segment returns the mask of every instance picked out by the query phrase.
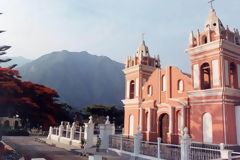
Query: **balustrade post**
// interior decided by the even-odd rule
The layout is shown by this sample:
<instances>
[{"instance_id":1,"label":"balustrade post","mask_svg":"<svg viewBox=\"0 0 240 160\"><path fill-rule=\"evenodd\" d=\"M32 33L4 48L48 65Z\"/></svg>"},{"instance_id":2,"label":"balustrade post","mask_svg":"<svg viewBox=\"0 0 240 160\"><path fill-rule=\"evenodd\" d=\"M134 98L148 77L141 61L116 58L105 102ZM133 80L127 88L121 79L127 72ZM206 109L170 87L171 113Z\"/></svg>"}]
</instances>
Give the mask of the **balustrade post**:
<instances>
[{"instance_id":1,"label":"balustrade post","mask_svg":"<svg viewBox=\"0 0 240 160\"><path fill-rule=\"evenodd\" d=\"M73 140L74 138L76 128L75 127L75 122L73 122L72 125L70 135L70 140Z\"/></svg>"},{"instance_id":2,"label":"balustrade post","mask_svg":"<svg viewBox=\"0 0 240 160\"><path fill-rule=\"evenodd\" d=\"M123 148L123 135L121 133L120 138L120 149L122 152Z\"/></svg>"},{"instance_id":3,"label":"balustrade post","mask_svg":"<svg viewBox=\"0 0 240 160\"><path fill-rule=\"evenodd\" d=\"M141 145L142 137L141 131L139 128L138 132L134 135L134 155L136 156L140 154Z\"/></svg>"},{"instance_id":4,"label":"balustrade post","mask_svg":"<svg viewBox=\"0 0 240 160\"><path fill-rule=\"evenodd\" d=\"M82 142L82 127L80 127L79 132L79 140L81 144Z\"/></svg>"},{"instance_id":5,"label":"balustrade post","mask_svg":"<svg viewBox=\"0 0 240 160\"><path fill-rule=\"evenodd\" d=\"M221 159L232 160L232 152L234 151L230 150L226 150L224 144L225 143L220 143L220 149Z\"/></svg>"},{"instance_id":6,"label":"balustrade post","mask_svg":"<svg viewBox=\"0 0 240 160\"><path fill-rule=\"evenodd\" d=\"M70 123L69 121L66 127L66 138L68 138L70 133L70 127L71 129L70 124Z\"/></svg>"},{"instance_id":7,"label":"balustrade post","mask_svg":"<svg viewBox=\"0 0 240 160\"><path fill-rule=\"evenodd\" d=\"M107 116L106 119L105 124L99 124L99 131L100 129L99 137L101 141L100 148L101 149L108 149L109 147L109 141L110 135L114 135L115 133L115 125L110 123L109 118L109 116Z\"/></svg>"},{"instance_id":8,"label":"balustrade post","mask_svg":"<svg viewBox=\"0 0 240 160\"><path fill-rule=\"evenodd\" d=\"M191 150L190 149L191 143L191 139L188 133L188 129L189 128L185 127L183 133L183 135L181 139L181 160L190 160L190 154Z\"/></svg>"},{"instance_id":9,"label":"balustrade post","mask_svg":"<svg viewBox=\"0 0 240 160\"><path fill-rule=\"evenodd\" d=\"M85 125L84 134L84 138L86 142L84 147L87 148L89 148L93 146L94 144L93 145L94 133L94 124L92 118L92 116L89 117L89 121L88 123L84 123Z\"/></svg>"},{"instance_id":10,"label":"balustrade post","mask_svg":"<svg viewBox=\"0 0 240 160\"><path fill-rule=\"evenodd\" d=\"M161 149L160 151L161 147L160 149L161 142L161 138L159 137L157 138L158 146L158 159L160 159L161 155L160 156L161 153Z\"/></svg>"},{"instance_id":11,"label":"balustrade post","mask_svg":"<svg viewBox=\"0 0 240 160\"><path fill-rule=\"evenodd\" d=\"M49 128L49 133L47 139L51 139L51 135L53 134L53 127L51 125Z\"/></svg>"},{"instance_id":12,"label":"balustrade post","mask_svg":"<svg viewBox=\"0 0 240 160\"><path fill-rule=\"evenodd\" d=\"M60 141L60 137L61 139L63 132L63 127L64 129L63 124L63 122L61 122L61 125L59 127L59 132L58 137L59 135L58 141Z\"/></svg>"}]
</instances>

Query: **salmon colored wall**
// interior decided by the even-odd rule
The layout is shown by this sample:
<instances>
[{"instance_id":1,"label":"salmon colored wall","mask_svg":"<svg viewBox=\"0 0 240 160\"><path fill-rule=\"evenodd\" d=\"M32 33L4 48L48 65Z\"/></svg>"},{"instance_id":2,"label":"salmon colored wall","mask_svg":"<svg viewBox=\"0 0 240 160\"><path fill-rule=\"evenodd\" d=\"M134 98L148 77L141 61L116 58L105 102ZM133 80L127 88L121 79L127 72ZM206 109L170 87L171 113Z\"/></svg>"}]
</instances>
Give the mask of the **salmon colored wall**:
<instances>
[{"instance_id":1,"label":"salmon colored wall","mask_svg":"<svg viewBox=\"0 0 240 160\"><path fill-rule=\"evenodd\" d=\"M213 128L213 143L217 144L222 143L224 143L224 136L223 121L222 105L212 104L208 104L210 105L202 106L191 106L190 117L191 115L190 126L191 133L192 139L193 141L202 142L203 140L203 124L202 120L204 113L208 112L209 113L212 115Z\"/></svg>"},{"instance_id":2,"label":"salmon colored wall","mask_svg":"<svg viewBox=\"0 0 240 160\"><path fill-rule=\"evenodd\" d=\"M227 143L232 144L236 144L237 140L236 129L235 125L236 127L235 106L233 105L225 105L226 110L225 114L226 112L226 133Z\"/></svg>"},{"instance_id":3,"label":"salmon colored wall","mask_svg":"<svg viewBox=\"0 0 240 160\"><path fill-rule=\"evenodd\" d=\"M131 106L135 108L126 108L125 106L124 113L125 111L124 122L124 134L127 135L129 134L129 118L131 114L134 116L134 133L136 133L138 129L139 119L139 108L136 107L138 106Z\"/></svg>"}]
</instances>

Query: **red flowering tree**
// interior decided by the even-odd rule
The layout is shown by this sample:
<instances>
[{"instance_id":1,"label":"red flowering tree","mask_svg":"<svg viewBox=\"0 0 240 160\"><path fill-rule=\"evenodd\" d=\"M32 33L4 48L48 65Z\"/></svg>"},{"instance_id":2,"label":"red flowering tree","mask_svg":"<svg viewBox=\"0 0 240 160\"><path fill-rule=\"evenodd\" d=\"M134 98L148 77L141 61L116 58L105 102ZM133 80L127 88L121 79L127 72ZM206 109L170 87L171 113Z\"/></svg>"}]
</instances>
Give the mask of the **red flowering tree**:
<instances>
[{"instance_id":1,"label":"red flowering tree","mask_svg":"<svg viewBox=\"0 0 240 160\"><path fill-rule=\"evenodd\" d=\"M13 69L17 65L14 65L4 68L0 66L0 116L12 116L18 114L24 123L27 118L32 126L38 126L42 125L46 130L49 125L53 125L58 122L62 120L70 120L69 115L68 109L64 108L65 105L58 102L58 95L56 91L45 86L37 84L30 82L24 82L22 81L18 71ZM6 54L6 50L10 48L10 46L0 46L0 56ZM0 58L0 64L12 60L8 58L5 59Z\"/></svg>"}]
</instances>

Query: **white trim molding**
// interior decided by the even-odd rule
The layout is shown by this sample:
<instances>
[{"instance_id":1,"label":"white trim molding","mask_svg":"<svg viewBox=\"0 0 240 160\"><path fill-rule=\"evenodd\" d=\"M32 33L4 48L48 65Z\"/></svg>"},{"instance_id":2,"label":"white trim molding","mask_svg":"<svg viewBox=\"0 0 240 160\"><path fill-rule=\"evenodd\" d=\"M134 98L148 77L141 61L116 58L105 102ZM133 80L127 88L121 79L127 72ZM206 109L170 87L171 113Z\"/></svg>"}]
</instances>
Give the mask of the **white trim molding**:
<instances>
[{"instance_id":1,"label":"white trim molding","mask_svg":"<svg viewBox=\"0 0 240 160\"><path fill-rule=\"evenodd\" d=\"M126 99L122 100L123 104L126 105L139 105L140 103L139 99L137 98L133 99Z\"/></svg>"}]
</instances>

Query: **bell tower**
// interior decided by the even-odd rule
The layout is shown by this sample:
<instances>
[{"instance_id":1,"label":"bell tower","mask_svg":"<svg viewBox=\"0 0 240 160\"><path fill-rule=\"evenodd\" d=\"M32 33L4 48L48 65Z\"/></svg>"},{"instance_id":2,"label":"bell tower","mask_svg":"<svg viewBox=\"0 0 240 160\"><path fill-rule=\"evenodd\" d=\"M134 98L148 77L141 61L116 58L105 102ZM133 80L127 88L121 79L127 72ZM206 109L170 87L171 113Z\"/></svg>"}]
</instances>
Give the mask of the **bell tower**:
<instances>
[{"instance_id":1,"label":"bell tower","mask_svg":"<svg viewBox=\"0 0 240 160\"><path fill-rule=\"evenodd\" d=\"M230 144L237 144L236 110L240 102L240 37L238 29L230 30L228 26L224 26L220 19L217 16L215 9L212 7L209 14L203 29L203 31L191 32L189 39L189 45L186 51L190 58L192 66L192 78L193 90L188 93L190 101L191 112L190 115L190 130L193 140L206 143L213 143L217 144L221 143Z\"/></svg>"},{"instance_id":2,"label":"bell tower","mask_svg":"<svg viewBox=\"0 0 240 160\"><path fill-rule=\"evenodd\" d=\"M157 68L160 68L160 62L159 55L157 58L153 57L150 56L149 50L145 43L144 38L137 49L136 53L133 57L129 56L126 61L125 65L125 69L123 71L125 75L125 99L123 100L124 106L125 117L124 122L124 134L132 136L136 133L139 128L140 130L142 126L141 121L142 118L141 113L142 91L143 84L147 81L152 72Z\"/></svg>"}]
</instances>

